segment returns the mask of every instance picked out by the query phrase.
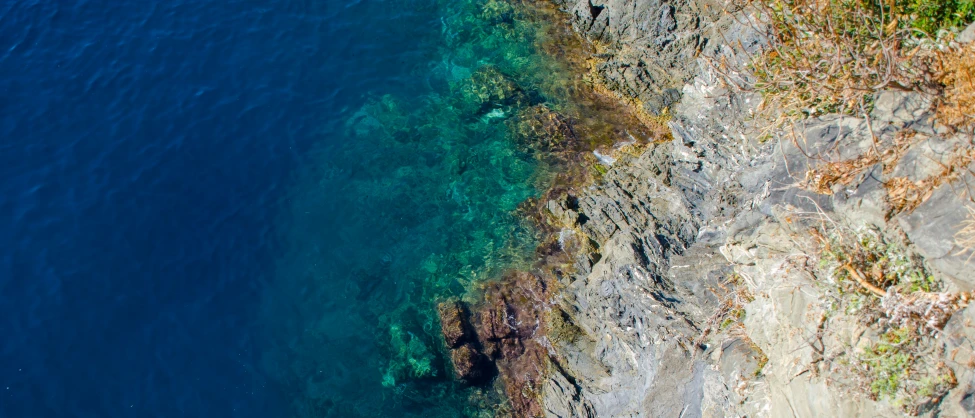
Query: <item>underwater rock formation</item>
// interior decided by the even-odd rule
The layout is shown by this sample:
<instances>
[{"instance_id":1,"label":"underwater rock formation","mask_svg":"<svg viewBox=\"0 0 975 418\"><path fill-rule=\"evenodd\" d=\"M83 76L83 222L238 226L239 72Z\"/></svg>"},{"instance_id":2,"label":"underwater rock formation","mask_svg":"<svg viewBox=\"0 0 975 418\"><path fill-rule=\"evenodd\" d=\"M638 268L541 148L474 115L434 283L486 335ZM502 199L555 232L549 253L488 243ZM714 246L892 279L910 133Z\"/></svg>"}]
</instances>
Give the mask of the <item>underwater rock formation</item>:
<instances>
[{"instance_id":1,"label":"underwater rock formation","mask_svg":"<svg viewBox=\"0 0 975 418\"><path fill-rule=\"evenodd\" d=\"M441 332L448 347L452 349L456 348L472 339L472 331L469 322L469 313L466 306L458 300L452 300L438 304L438 310L441 326Z\"/></svg>"},{"instance_id":2,"label":"underwater rock formation","mask_svg":"<svg viewBox=\"0 0 975 418\"><path fill-rule=\"evenodd\" d=\"M471 385L482 383L494 375L494 366L482 352L482 346L470 322L471 316L467 305L458 300L452 300L438 304L438 310L441 326L441 331L450 353L450 357L454 368L455 378Z\"/></svg>"},{"instance_id":3,"label":"underwater rock formation","mask_svg":"<svg viewBox=\"0 0 975 418\"><path fill-rule=\"evenodd\" d=\"M490 366L486 364L486 360L481 352L469 343L460 346L451 350L451 360L454 366L456 378L470 384L476 384L481 382L490 377L489 370Z\"/></svg>"},{"instance_id":4,"label":"underwater rock formation","mask_svg":"<svg viewBox=\"0 0 975 418\"><path fill-rule=\"evenodd\" d=\"M488 284L483 305L479 308L478 334L485 347L485 353L496 362L505 391L517 416L538 416L542 412L537 391L547 374L547 353L542 344L544 337L544 314L551 296L549 283L534 274L523 272L512 272L499 282Z\"/></svg>"},{"instance_id":5,"label":"underwater rock formation","mask_svg":"<svg viewBox=\"0 0 975 418\"><path fill-rule=\"evenodd\" d=\"M473 72L469 78L459 85L457 89L457 100L455 105L468 115L479 116L496 109L504 111L513 108L520 108L528 103L528 98L524 91L509 77L493 65L484 65Z\"/></svg>"},{"instance_id":6,"label":"underwater rock formation","mask_svg":"<svg viewBox=\"0 0 975 418\"><path fill-rule=\"evenodd\" d=\"M567 118L555 112L545 105L535 105L522 110L515 118L511 119L509 123L515 137L522 141L524 146L528 149L548 153L564 151L574 144L575 134Z\"/></svg>"},{"instance_id":7,"label":"underwater rock formation","mask_svg":"<svg viewBox=\"0 0 975 418\"><path fill-rule=\"evenodd\" d=\"M479 17L485 22L492 24L510 23L513 21L515 13L514 7L508 2L501 0L488 0L483 5Z\"/></svg>"}]
</instances>

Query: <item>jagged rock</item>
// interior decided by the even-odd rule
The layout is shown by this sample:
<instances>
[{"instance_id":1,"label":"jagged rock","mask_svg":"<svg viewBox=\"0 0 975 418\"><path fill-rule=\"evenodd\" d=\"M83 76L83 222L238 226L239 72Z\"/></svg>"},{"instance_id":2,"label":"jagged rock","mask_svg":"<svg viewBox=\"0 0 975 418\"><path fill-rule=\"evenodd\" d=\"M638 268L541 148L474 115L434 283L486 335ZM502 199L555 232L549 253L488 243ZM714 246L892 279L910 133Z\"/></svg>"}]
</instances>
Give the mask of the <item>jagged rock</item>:
<instances>
[{"instance_id":1,"label":"jagged rock","mask_svg":"<svg viewBox=\"0 0 975 418\"><path fill-rule=\"evenodd\" d=\"M545 386L544 398L546 402L544 406L545 410L545 416L554 417L566 417L597 418L596 413L586 399L580 396L579 388L573 379L571 380L560 370L554 370Z\"/></svg>"},{"instance_id":2,"label":"jagged rock","mask_svg":"<svg viewBox=\"0 0 975 418\"><path fill-rule=\"evenodd\" d=\"M512 341L508 343L510 349L503 349L505 359L499 362L500 377L507 396L516 417L542 417L544 413L541 399L543 383L548 375L549 360L547 350L538 341L530 339L522 341Z\"/></svg>"},{"instance_id":3,"label":"jagged rock","mask_svg":"<svg viewBox=\"0 0 975 418\"><path fill-rule=\"evenodd\" d=\"M484 304L480 311L480 324L477 328L477 334L482 341L498 341L504 344L505 340L516 341L536 337L536 332L542 327L541 316L544 305L548 304L549 287L542 278L528 272L512 272L499 282L491 283L485 291L485 299ZM508 350L502 347L502 352Z\"/></svg>"},{"instance_id":4,"label":"jagged rock","mask_svg":"<svg viewBox=\"0 0 975 418\"><path fill-rule=\"evenodd\" d=\"M871 126L865 119L835 115L804 121L798 140L763 142L754 115L762 96L733 88L727 78L747 83L746 63L766 45L761 22L747 13L719 16L720 6L707 1L605 0L560 0L577 30L606 46L596 68L606 86L625 97L639 99L650 113L670 106L674 142L652 146L639 157L615 164L599 183L575 193L572 205L555 198L545 205L559 224L576 228L593 242L577 263L578 271L562 279L560 329L552 339L554 366L545 384L543 403L548 417L641 416L868 416L901 412L887 404L857 395L845 378L817 365L867 341L864 325L854 316L835 313L824 325L821 284L798 266L810 249L796 244L809 241L809 224L797 220L794 213L818 214L831 221L890 228L900 222L922 251L928 235L934 256L960 252L945 245L945 231L955 229L966 213L959 201L934 193L931 200L890 224L885 183L893 174L879 165L869 167L850 184L836 187L826 196L799 187L804 174L821 162L856 158L874 147L874 138L886 142L905 128L931 138L944 134L931 124L930 102L916 95L890 92L878 96ZM754 296L737 331L712 334L709 345L696 345L712 314L734 288L726 282L734 270ZM965 373L941 410L961 416L975 409L975 374ZM916 148L908 151L901 165L938 161ZM965 330L957 340L961 353L973 346ZM943 259L929 258L933 267L964 274L944 266ZM682 88L681 101L675 105L669 91ZM719 75L706 61L726 63Z\"/></svg>"},{"instance_id":5,"label":"jagged rock","mask_svg":"<svg viewBox=\"0 0 975 418\"><path fill-rule=\"evenodd\" d=\"M545 339L543 323L546 308L550 303L551 287L543 278L527 272L512 272L500 281L489 285L485 292L484 304L479 311L480 320L476 329L479 339L485 347L485 353L496 362L502 384L517 417L536 417L542 414L541 393L542 383L546 377L549 366L547 351L542 344Z\"/></svg>"},{"instance_id":6,"label":"jagged rock","mask_svg":"<svg viewBox=\"0 0 975 418\"><path fill-rule=\"evenodd\" d=\"M490 376L489 367L485 358L472 344L468 343L460 346L451 351L451 359L454 366L455 377L469 384L476 384L481 382Z\"/></svg>"},{"instance_id":7,"label":"jagged rock","mask_svg":"<svg viewBox=\"0 0 975 418\"><path fill-rule=\"evenodd\" d=\"M480 384L491 378L496 370L516 417L533 417L542 416L541 389L549 367L548 351L545 347L544 316L551 301L551 286L546 280L532 273L516 271L509 273L501 280L489 284L484 292L484 300L475 307L470 323L470 333L466 332L467 311L462 303L453 301L439 305L443 334L449 346L456 346L450 353L456 377L469 384Z\"/></svg>"},{"instance_id":8,"label":"jagged rock","mask_svg":"<svg viewBox=\"0 0 975 418\"><path fill-rule=\"evenodd\" d=\"M605 46L606 51L598 56L596 68L602 80L610 89L620 93L625 97L638 99L649 114L661 114L679 100L681 87L695 76L695 61L699 51L712 45L712 38L720 36L714 31L712 23L718 21L724 8L724 2L701 0L664 1L660 0L561 0L562 7L570 13L573 27L588 38Z\"/></svg>"},{"instance_id":9,"label":"jagged rock","mask_svg":"<svg viewBox=\"0 0 975 418\"><path fill-rule=\"evenodd\" d=\"M469 314L465 305L461 302L457 300L452 300L438 305L438 311L441 323L441 331L446 343L449 348L456 348L466 342L471 340L471 331L468 321Z\"/></svg>"},{"instance_id":10,"label":"jagged rock","mask_svg":"<svg viewBox=\"0 0 975 418\"><path fill-rule=\"evenodd\" d=\"M891 215L885 187L892 175L918 181L937 171L930 150L944 145L946 132L932 121L931 102L913 93L887 92L877 96L871 120L835 114L803 121L794 139L765 141L763 122L755 117L762 96L734 86L751 82L746 65L767 43L759 18L745 10L725 10L726 3L707 0L556 0L571 16L573 27L601 45L595 68L603 85L654 114L671 113L672 142L652 145L638 156L617 161L597 183L583 189L550 194L536 206L547 210L561 241L573 242L574 272L557 274L558 287L535 274L518 271L487 287L471 319L477 335L453 353L493 361L516 416L579 417L884 416L904 413L887 402L872 400L835 368L844 352L860 349L877 337L856 315L830 311L822 304L828 280L808 272L816 242L809 234L816 221L903 230L933 269L958 278L956 288L975 281L960 264L959 249L945 239L964 219L963 202L944 184L912 212ZM943 352L959 352L946 365L954 370L960 385L924 410L935 416L970 416L975 410L973 309L965 309L948 322ZM823 193L801 187L804 174L822 162L856 158L908 128L920 136L893 169L872 163L847 184L834 184ZM547 107L535 105L508 121L509 127L534 149L558 152L574 139L570 124ZM489 67L464 86L476 113L528 103L524 93ZM712 315L736 296L744 317L727 329L715 326ZM465 371L470 362L466 357L453 359ZM557 252L552 240L543 253Z\"/></svg>"}]
</instances>

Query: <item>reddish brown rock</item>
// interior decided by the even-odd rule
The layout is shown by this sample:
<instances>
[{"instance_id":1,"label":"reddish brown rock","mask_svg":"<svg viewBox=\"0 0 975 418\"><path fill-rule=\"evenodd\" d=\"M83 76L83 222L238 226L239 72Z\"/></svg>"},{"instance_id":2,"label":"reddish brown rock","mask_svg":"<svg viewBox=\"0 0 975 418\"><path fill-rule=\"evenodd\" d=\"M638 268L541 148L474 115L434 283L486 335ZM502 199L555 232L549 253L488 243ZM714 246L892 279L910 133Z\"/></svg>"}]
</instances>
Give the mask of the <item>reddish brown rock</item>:
<instances>
[{"instance_id":1,"label":"reddish brown rock","mask_svg":"<svg viewBox=\"0 0 975 418\"><path fill-rule=\"evenodd\" d=\"M497 373L513 408L513 415L519 417L531 417L542 416L543 410L540 400L540 391L550 366L547 351L539 341L544 335L544 316L550 303L551 293L548 283L543 279L528 272L510 272L502 279L487 286L484 291L484 300L474 308L475 315L470 315L464 304L458 301L445 302L438 307L443 335L448 346L452 348L450 352L456 378L470 384L479 384L487 381Z\"/></svg>"},{"instance_id":2,"label":"reddish brown rock","mask_svg":"<svg viewBox=\"0 0 975 418\"><path fill-rule=\"evenodd\" d=\"M501 341L500 346L500 352L501 358L508 359L516 358L525 352L524 343L520 339L514 338L508 338Z\"/></svg>"},{"instance_id":3,"label":"reddish brown rock","mask_svg":"<svg viewBox=\"0 0 975 418\"><path fill-rule=\"evenodd\" d=\"M525 272L515 272L507 275L503 280L491 284L485 291L485 300L479 311L479 321L475 321L477 334L486 351L495 362L503 386L512 406L514 415L520 417L534 417L543 415L539 392L549 367L548 351L535 339L544 336L544 317L551 296L549 287L545 280L533 274Z\"/></svg>"},{"instance_id":4,"label":"reddish brown rock","mask_svg":"<svg viewBox=\"0 0 975 418\"><path fill-rule=\"evenodd\" d=\"M530 273L524 272L515 272L507 275L504 280L492 284L485 290L485 301L481 311L480 326L476 333L483 338L490 339L518 338L520 339L533 338L541 325L542 314L549 302L548 285L540 278Z\"/></svg>"},{"instance_id":5,"label":"reddish brown rock","mask_svg":"<svg viewBox=\"0 0 975 418\"><path fill-rule=\"evenodd\" d=\"M472 344L465 344L451 351L451 359L454 365L455 377L468 383L472 384L479 383L489 376L488 366L486 361L478 350Z\"/></svg>"},{"instance_id":6,"label":"reddish brown rock","mask_svg":"<svg viewBox=\"0 0 975 418\"><path fill-rule=\"evenodd\" d=\"M441 323L441 330L448 348L456 348L465 342L471 340L470 335L471 332L468 323L468 315L467 310L463 303L457 300L452 300L438 305L438 311Z\"/></svg>"},{"instance_id":7,"label":"reddish brown rock","mask_svg":"<svg viewBox=\"0 0 975 418\"><path fill-rule=\"evenodd\" d=\"M498 366L501 380L507 396L517 417L544 417L543 408L540 400L541 396L542 385L546 379L549 367L549 360L547 351L541 344L534 340L528 340L520 348L518 355L499 362Z\"/></svg>"},{"instance_id":8,"label":"reddish brown rock","mask_svg":"<svg viewBox=\"0 0 975 418\"><path fill-rule=\"evenodd\" d=\"M482 308L480 312L480 322L477 331L482 340L500 340L513 335L514 328L509 324L509 318L514 319L507 303L502 296L498 296L499 300L488 300Z\"/></svg>"}]
</instances>

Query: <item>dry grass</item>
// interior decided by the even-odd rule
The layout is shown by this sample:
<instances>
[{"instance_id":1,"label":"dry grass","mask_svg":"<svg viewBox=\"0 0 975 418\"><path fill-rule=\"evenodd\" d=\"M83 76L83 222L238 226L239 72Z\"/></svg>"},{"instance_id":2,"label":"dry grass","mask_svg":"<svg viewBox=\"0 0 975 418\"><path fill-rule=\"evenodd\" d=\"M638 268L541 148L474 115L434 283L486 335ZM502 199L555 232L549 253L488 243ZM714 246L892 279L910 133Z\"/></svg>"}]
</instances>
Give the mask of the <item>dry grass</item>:
<instances>
[{"instance_id":1,"label":"dry grass","mask_svg":"<svg viewBox=\"0 0 975 418\"><path fill-rule=\"evenodd\" d=\"M820 243L820 268L824 270L826 276L834 278L840 294L859 294L872 295L868 316L874 317L877 323L885 327L904 328L920 335L938 333L953 313L966 306L972 298L971 292L951 293L940 291L940 283L925 267L921 258L910 253L904 243L885 238L879 231L870 229L852 230L841 228L834 228L824 231L814 229L810 232Z\"/></svg>"},{"instance_id":2,"label":"dry grass","mask_svg":"<svg viewBox=\"0 0 975 418\"><path fill-rule=\"evenodd\" d=\"M763 93L762 118L771 121L765 133L769 137L809 117L837 113L868 117L875 94L883 90L912 91L928 96L934 104L938 121L955 131L971 131L975 125L975 44L961 45L951 42L953 36L946 30L968 22L975 16L975 4L968 0L751 0L749 4L755 6L767 17L772 35L771 48L751 62L757 78L755 87ZM839 162L826 161L805 173L800 186L821 194L832 194L833 185L853 183L866 169L883 162L886 175L912 142L903 132L894 140L884 142L875 137L875 146L859 157ZM891 210L888 216L911 211L926 200L936 187L958 179L972 162L973 152L962 150L943 162L944 170L920 182L897 177L885 183Z\"/></svg>"},{"instance_id":3,"label":"dry grass","mask_svg":"<svg viewBox=\"0 0 975 418\"><path fill-rule=\"evenodd\" d=\"M962 227L954 236L955 244L962 249L958 255L969 253L968 262L975 254L975 209L970 206L965 206L968 213L967 217L962 223Z\"/></svg>"},{"instance_id":4,"label":"dry grass","mask_svg":"<svg viewBox=\"0 0 975 418\"><path fill-rule=\"evenodd\" d=\"M816 193L832 195L834 185L849 185L855 182L861 174L878 163L882 165L884 174L890 174L900 159L915 142L915 131L906 130L900 132L893 141L880 142L864 154L849 160L822 163L808 170L798 186ZM961 147L950 153L939 163L941 170L931 176L915 181L905 177L894 177L887 179L884 183L889 210L887 214L888 219L900 213L909 213L926 201L938 187L959 180L967 173L971 173L970 165L975 164L975 149Z\"/></svg>"},{"instance_id":5,"label":"dry grass","mask_svg":"<svg viewBox=\"0 0 975 418\"><path fill-rule=\"evenodd\" d=\"M752 64L757 80L755 87L763 93L762 116L774 122L767 128L766 137L804 118L834 113L862 116L870 112L874 94L885 89L918 92L940 100L939 115L942 122L952 126L970 124L975 106L975 90L972 83L972 70L975 63L975 46L961 47L950 42L952 35L947 31L971 20L975 14L971 1L897 0L749 0L767 18L772 36L769 50L753 60Z\"/></svg>"},{"instance_id":6,"label":"dry grass","mask_svg":"<svg viewBox=\"0 0 975 418\"><path fill-rule=\"evenodd\" d=\"M834 287L827 287L826 299L830 310L856 316L859 321L877 331L880 337L860 349L843 354L839 364L847 364L857 387L874 399L889 399L892 404L913 415L919 413L924 406L937 401L957 384L952 371L941 362L942 355L935 340L953 314L966 306L972 299L972 292L941 292L940 284L927 270L919 257L910 253L901 241L885 238L879 231L871 229L852 230L836 226L809 231L820 243L818 276L831 279Z\"/></svg>"},{"instance_id":7,"label":"dry grass","mask_svg":"<svg viewBox=\"0 0 975 418\"><path fill-rule=\"evenodd\" d=\"M804 117L832 113L859 114L868 108L873 93L885 89L916 91L931 94L940 94L941 87L936 78L940 68L937 54L932 44L919 42L908 50L911 29L903 28L896 13L870 0L774 0L767 2L755 2L771 20L773 36L772 48L753 63L759 81L757 87L765 93L765 108L780 109L789 117Z\"/></svg>"},{"instance_id":8,"label":"dry grass","mask_svg":"<svg viewBox=\"0 0 975 418\"><path fill-rule=\"evenodd\" d=\"M971 292L950 293L946 292L928 292L918 291L908 294L903 294L895 292L890 292L882 298L882 305L888 326L917 330L923 333L935 333L941 330L950 318L952 314L965 307L971 301Z\"/></svg>"},{"instance_id":9,"label":"dry grass","mask_svg":"<svg viewBox=\"0 0 975 418\"><path fill-rule=\"evenodd\" d=\"M834 162L826 162L808 170L805 174L805 178L800 182L799 187L821 194L831 195L833 186L838 184L843 185L848 185L852 183L867 169L879 163L881 164L885 173L889 173L914 142L916 131L902 131L889 143L882 143L870 149L864 154L849 160Z\"/></svg>"},{"instance_id":10,"label":"dry grass","mask_svg":"<svg viewBox=\"0 0 975 418\"><path fill-rule=\"evenodd\" d=\"M780 137L799 141L802 130L796 129L804 119L831 114L843 114L866 119L874 145L854 158L835 162L823 157L804 174L799 186L818 193L831 195L838 185L852 185L879 163L886 179L907 151L919 141L911 129L878 137L870 120L876 93L892 90L922 94L934 108L937 122L955 132L972 132L975 122L975 46L954 44L952 32L975 19L975 4L970 0L742 0L758 10L770 27L770 48L752 60L756 88L764 97L756 119L769 121L763 138ZM930 354L932 335L938 335L951 315L968 304L973 294L943 292L941 281L936 279L902 239L889 239L877 230L852 230L832 223L810 231L820 244L818 276L833 285L827 293L832 309L854 317L881 333L881 338L861 353L851 353L850 362L865 390L875 398L888 398L908 412L917 413L922 406L939 400L956 382L951 371ZM945 156L934 174L920 180L896 177L884 182L891 216L910 211L928 199L936 188L960 179L975 160L974 150L961 148ZM970 209L969 220L955 236L956 244L975 254L975 209ZM726 303L707 329L734 312L734 304Z\"/></svg>"},{"instance_id":11,"label":"dry grass","mask_svg":"<svg viewBox=\"0 0 975 418\"><path fill-rule=\"evenodd\" d=\"M960 148L953 152L940 164L942 168L940 172L918 181L913 181L903 177L896 177L889 180L885 183L890 211L888 218L902 212L911 212L930 197L936 188L960 179L964 174L969 172L969 166L975 162L975 150L968 148Z\"/></svg>"},{"instance_id":12,"label":"dry grass","mask_svg":"<svg viewBox=\"0 0 975 418\"><path fill-rule=\"evenodd\" d=\"M975 42L964 47L956 48L944 54L944 67L940 79L941 84L945 86L944 97L937 109L937 115L940 121L946 125L967 128L971 128L975 123Z\"/></svg>"},{"instance_id":13,"label":"dry grass","mask_svg":"<svg viewBox=\"0 0 975 418\"><path fill-rule=\"evenodd\" d=\"M718 283L722 290L712 289L715 294L726 294L716 312L709 317L694 344L698 345L703 344L711 335L732 327L743 327L741 323L745 315L745 305L753 301L754 297L738 274L733 274L723 283Z\"/></svg>"}]
</instances>

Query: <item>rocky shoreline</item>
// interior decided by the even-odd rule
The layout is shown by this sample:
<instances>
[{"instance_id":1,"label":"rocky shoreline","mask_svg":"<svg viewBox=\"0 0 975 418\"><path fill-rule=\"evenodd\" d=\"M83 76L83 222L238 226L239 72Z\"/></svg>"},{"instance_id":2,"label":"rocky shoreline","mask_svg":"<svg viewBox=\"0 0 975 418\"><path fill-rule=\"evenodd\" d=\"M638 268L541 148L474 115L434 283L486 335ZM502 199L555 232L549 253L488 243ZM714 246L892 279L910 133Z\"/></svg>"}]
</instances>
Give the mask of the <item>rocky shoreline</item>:
<instances>
[{"instance_id":1,"label":"rocky shoreline","mask_svg":"<svg viewBox=\"0 0 975 418\"><path fill-rule=\"evenodd\" d=\"M759 112L763 96L747 87L754 82L746 64L768 44L767 33L756 11L716 1L556 0L572 27L595 46L591 63L595 82L648 118L667 117L671 139L603 153L604 172L589 184L555 187L537 206L553 236L539 251L539 262L532 272L514 272L488 286L480 303L445 302L440 308L441 325L459 378L477 385L497 374L515 416L579 417L868 416L914 415L960 417L975 415L975 312L965 306L975 283L969 264L972 251L950 238L967 223L973 164L938 183L909 211L892 199L885 187L901 177L923 182L973 150L972 134L945 129L933 116L932 103L917 93L886 91L876 97L874 109L866 119L832 114L804 120L797 136L767 138ZM830 230L872 237L940 283L942 303L906 304L893 291L868 301L854 285L837 283L828 261L842 258ZM916 379L901 382L895 397L877 396L875 375L886 360L862 360L881 343L898 345L878 325L926 315L943 311L910 358ZM823 161L853 161L880 144L897 144L897 157L873 161L848 180L816 189L805 176ZM898 310L924 305L924 313L899 317ZM878 312L869 322L862 312Z\"/></svg>"}]
</instances>

